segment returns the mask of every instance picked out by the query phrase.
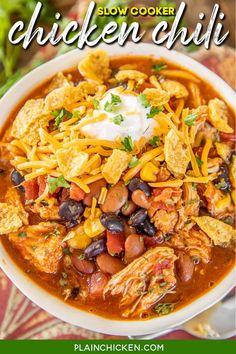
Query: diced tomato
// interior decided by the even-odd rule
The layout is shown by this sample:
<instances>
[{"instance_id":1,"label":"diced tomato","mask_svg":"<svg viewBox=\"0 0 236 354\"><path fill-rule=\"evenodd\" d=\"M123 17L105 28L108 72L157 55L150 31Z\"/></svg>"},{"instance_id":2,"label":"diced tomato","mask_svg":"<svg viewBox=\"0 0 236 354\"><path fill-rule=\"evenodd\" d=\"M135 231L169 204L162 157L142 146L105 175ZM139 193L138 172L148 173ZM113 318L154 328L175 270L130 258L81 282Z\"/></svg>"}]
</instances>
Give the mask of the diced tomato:
<instances>
[{"instance_id":1,"label":"diced tomato","mask_svg":"<svg viewBox=\"0 0 236 354\"><path fill-rule=\"evenodd\" d=\"M153 274L156 275L161 275L163 273L163 269L169 269L171 267L171 263L170 260L166 259L161 262L159 262L154 266L153 270Z\"/></svg>"},{"instance_id":2,"label":"diced tomato","mask_svg":"<svg viewBox=\"0 0 236 354\"><path fill-rule=\"evenodd\" d=\"M41 176L39 176L37 177L37 181L39 189L38 195L40 195L38 196L42 195L46 187L47 181L47 179L45 175Z\"/></svg>"},{"instance_id":3,"label":"diced tomato","mask_svg":"<svg viewBox=\"0 0 236 354\"><path fill-rule=\"evenodd\" d=\"M125 237L123 233L113 233L107 230L107 245L108 253L111 255L118 254L125 250Z\"/></svg>"},{"instance_id":4,"label":"diced tomato","mask_svg":"<svg viewBox=\"0 0 236 354\"><path fill-rule=\"evenodd\" d=\"M136 87L134 91L138 93L144 92L143 91L147 88L154 88L154 86L152 84L148 83L144 83L141 85L137 85L137 89Z\"/></svg>"},{"instance_id":5,"label":"diced tomato","mask_svg":"<svg viewBox=\"0 0 236 354\"><path fill-rule=\"evenodd\" d=\"M25 192L25 199L28 200L34 200L38 198L39 188L38 184L36 179L32 179L34 180L25 181L21 184L24 186Z\"/></svg>"},{"instance_id":6,"label":"diced tomato","mask_svg":"<svg viewBox=\"0 0 236 354\"><path fill-rule=\"evenodd\" d=\"M74 200L79 201L83 200L85 196L85 192L78 186L74 183L71 183L70 188L70 198Z\"/></svg>"},{"instance_id":7,"label":"diced tomato","mask_svg":"<svg viewBox=\"0 0 236 354\"><path fill-rule=\"evenodd\" d=\"M70 197L70 188L63 188L61 194L59 198L61 203L69 199Z\"/></svg>"},{"instance_id":8,"label":"diced tomato","mask_svg":"<svg viewBox=\"0 0 236 354\"><path fill-rule=\"evenodd\" d=\"M235 142L236 140L236 135L234 134L220 132L220 139L223 141L231 141Z\"/></svg>"}]
</instances>

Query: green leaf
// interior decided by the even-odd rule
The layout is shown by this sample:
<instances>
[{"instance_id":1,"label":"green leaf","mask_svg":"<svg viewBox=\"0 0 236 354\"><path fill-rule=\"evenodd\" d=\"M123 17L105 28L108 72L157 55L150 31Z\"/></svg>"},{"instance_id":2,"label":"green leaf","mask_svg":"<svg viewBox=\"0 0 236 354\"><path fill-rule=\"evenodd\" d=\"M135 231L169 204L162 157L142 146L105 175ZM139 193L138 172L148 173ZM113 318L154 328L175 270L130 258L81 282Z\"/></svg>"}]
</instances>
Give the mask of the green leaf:
<instances>
[{"instance_id":1,"label":"green leaf","mask_svg":"<svg viewBox=\"0 0 236 354\"><path fill-rule=\"evenodd\" d=\"M158 63L160 64L155 64L152 66L152 70L156 72L158 72L162 70L167 68L167 65L164 63Z\"/></svg>"},{"instance_id":2,"label":"green leaf","mask_svg":"<svg viewBox=\"0 0 236 354\"><path fill-rule=\"evenodd\" d=\"M27 237L27 233L25 232L19 232L18 235L19 238L26 238Z\"/></svg>"},{"instance_id":3,"label":"green leaf","mask_svg":"<svg viewBox=\"0 0 236 354\"><path fill-rule=\"evenodd\" d=\"M76 118L80 119L81 118L80 114L78 110L76 110L73 112L73 116L71 117Z\"/></svg>"},{"instance_id":4,"label":"green leaf","mask_svg":"<svg viewBox=\"0 0 236 354\"><path fill-rule=\"evenodd\" d=\"M195 123L196 119L198 115L197 113L193 113L188 115L184 118L184 123L188 126L193 126Z\"/></svg>"},{"instance_id":5,"label":"green leaf","mask_svg":"<svg viewBox=\"0 0 236 354\"><path fill-rule=\"evenodd\" d=\"M131 137L129 135L127 138L126 136L122 142L121 142L124 147L124 150L130 152L133 150L133 142Z\"/></svg>"},{"instance_id":6,"label":"green leaf","mask_svg":"<svg viewBox=\"0 0 236 354\"><path fill-rule=\"evenodd\" d=\"M203 161L197 156L195 156L196 161L199 167L201 167L203 165Z\"/></svg>"},{"instance_id":7,"label":"green leaf","mask_svg":"<svg viewBox=\"0 0 236 354\"><path fill-rule=\"evenodd\" d=\"M146 95L143 93L141 93L138 97L139 100L142 106L144 106L146 108L150 107L151 105L149 101L147 99Z\"/></svg>"},{"instance_id":8,"label":"green leaf","mask_svg":"<svg viewBox=\"0 0 236 354\"><path fill-rule=\"evenodd\" d=\"M50 113L55 117L55 128L59 129L59 126L64 119L68 119L72 118L73 114L65 109L66 108L63 108L59 110L55 110Z\"/></svg>"},{"instance_id":9,"label":"green leaf","mask_svg":"<svg viewBox=\"0 0 236 354\"><path fill-rule=\"evenodd\" d=\"M147 118L150 119L148 118L152 118L159 113L163 111L163 106L159 106L161 107L151 107L150 111L151 112L147 114Z\"/></svg>"},{"instance_id":10,"label":"green leaf","mask_svg":"<svg viewBox=\"0 0 236 354\"><path fill-rule=\"evenodd\" d=\"M166 315L173 311L176 304L177 303L159 303L154 307L154 311L160 316Z\"/></svg>"},{"instance_id":11,"label":"green leaf","mask_svg":"<svg viewBox=\"0 0 236 354\"><path fill-rule=\"evenodd\" d=\"M223 219L224 223L225 223L229 225L233 225L234 222L232 217L231 216L227 216L227 217Z\"/></svg>"},{"instance_id":12,"label":"green leaf","mask_svg":"<svg viewBox=\"0 0 236 354\"><path fill-rule=\"evenodd\" d=\"M158 136L154 136L149 140L149 144L153 147L158 147L160 144L160 137Z\"/></svg>"},{"instance_id":13,"label":"green leaf","mask_svg":"<svg viewBox=\"0 0 236 354\"><path fill-rule=\"evenodd\" d=\"M100 104L98 100L94 98L92 98L93 106L94 104L94 109L97 110L99 109Z\"/></svg>"},{"instance_id":14,"label":"green leaf","mask_svg":"<svg viewBox=\"0 0 236 354\"><path fill-rule=\"evenodd\" d=\"M80 260L84 260L85 259L85 255L83 253L78 256L76 257Z\"/></svg>"},{"instance_id":15,"label":"green leaf","mask_svg":"<svg viewBox=\"0 0 236 354\"><path fill-rule=\"evenodd\" d=\"M112 119L115 124L120 125L122 121L123 123L124 119L124 118L122 114L120 114L115 116L114 115L113 119Z\"/></svg>"},{"instance_id":16,"label":"green leaf","mask_svg":"<svg viewBox=\"0 0 236 354\"><path fill-rule=\"evenodd\" d=\"M111 102L107 101L104 106L104 110L108 112L114 112L115 110L117 105L121 103L121 99L120 96L113 94L111 94Z\"/></svg>"},{"instance_id":17,"label":"green leaf","mask_svg":"<svg viewBox=\"0 0 236 354\"><path fill-rule=\"evenodd\" d=\"M140 162L138 158L136 157L138 156L133 156L131 160L132 161L130 161L128 166L131 168L136 167L139 163Z\"/></svg>"},{"instance_id":18,"label":"green leaf","mask_svg":"<svg viewBox=\"0 0 236 354\"><path fill-rule=\"evenodd\" d=\"M59 178L49 176L48 175L47 180L49 191L49 193L52 194L55 192L58 187L62 187L69 188L70 186L66 181L63 176L62 174L61 176L57 177Z\"/></svg>"}]
</instances>

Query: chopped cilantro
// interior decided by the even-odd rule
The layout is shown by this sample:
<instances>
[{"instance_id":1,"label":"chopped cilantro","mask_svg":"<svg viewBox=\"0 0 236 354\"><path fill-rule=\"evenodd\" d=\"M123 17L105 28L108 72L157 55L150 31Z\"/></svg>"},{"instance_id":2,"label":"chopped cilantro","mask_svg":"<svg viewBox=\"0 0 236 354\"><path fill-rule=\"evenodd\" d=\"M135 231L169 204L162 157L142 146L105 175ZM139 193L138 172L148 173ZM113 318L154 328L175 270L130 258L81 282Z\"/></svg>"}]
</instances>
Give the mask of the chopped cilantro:
<instances>
[{"instance_id":1,"label":"chopped cilantro","mask_svg":"<svg viewBox=\"0 0 236 354\"><path fill-rule=\"evenodd\" d=\"M159 283L160 287L163 287L167 285L167 283L163 281L162 283L161 281L160 285Z\"/></svg>"},{"instance_id":2,"label":"chopped cilantro","mask_svg":"<svg viewBox=\"0 0 236 354\"><path fill-rule=\"evenodd\" d=\"M121 104L121 100L120 96L113 94L111 94L111 102L107 101L104 106L104 110L108 112L114 112L116 107L120 102Z\"/></svg>"},{"instance_id":3,"label":"chopped cilantro","mask_svg":"<svg viewBox=\"0 0 236 354\"><path fill-rule=\"evenodd\" d=\"M84 260L85 259L85 255L84 254L80 254L80 255L76 257L80 260Z\"/></svg>"},{"instance_id":4,"label":"chopped cilantro","mask_svg":"<svg viewBox=\"0 0 236 354\"><path fill-rule=\"evenodd\" d=\"M19 232L18 235L19 238L26 238L27 237L27 233L25 232Z\"/></svg>"},{"instance_id":5,"label":"chopped cilantro","mask_svg":"<svg viewBox=\"0 0 236 354\"><path fill-rule=\"evenodd\" d=\"M51 113L55 118L55 128L59 129L59 126L64 119L69 119L73 117L72 113L68 111L64 108L61 109L52 111Z\"/></svg>"},{"instance_id":6,"label":"chopped cilantro","mask_svg":"<svg viewBox=\"0 0 236 354\"><path fill-rule=\"evenodd\" d=\"M201 167L203 165L203 161L197 156L195 156L196 161L199 167Z\"/></svg>"},{"instance_id":7,"label":"chopped cilantro","mask_svg":"<svg viewBox=\"0 0 236 354\"><path fill-rule=\"evenodd\" d=\"M128 166L131 168L137 166L139 163L140 162L138 158L136 157L138 156L133 156L131 160L132 161L130 161Z\"/></svg>"},{"instance_id":8,"label":"chopped cilantro","mask_svg":"<svg viewBox=\"0 0 236 354\"><path fill-rule=\"evenodd\" d=\"M94 106L95 110L98 110L100 105L99 101L97 99L93 98L92 97L92 102Z\"/></svg>"},{"instance_id":9,"label":"chopped cilantro","mask_svg":"<svg viewBox=\"0 0 236 354\"><path fill-rule=\"evenodd\" d=\"M63 176L64 175L62 175L57 178L55 177L48 176L47 180L49 191L49 193L53 194L56 190L59 187L63 187L67 188L71 186L66 182L66 181Z\"/></svg>"},{"instance_id":10,"label":"chopped cilantro","mask_svg":"<svg viewBox=\"0 0 236 354\"><path fill-rule=\"evenodd\" d=\"M160 64L155 64L152 66L152 70L156 72L158 72L162 70L167 68L167 65L164 63L158 63Z\"/></svg>"},{"instance_id":11,"label":"chopped cilantro","mask_svg":"<svg viewBox=\"0 0 236 354\"><path fill-rule=\"evenodd\" d=\"M184 118L184 123L188 126L192 126L194 125L198 114L197 113L193 113L188 115Z\"/></svg>"},{"instance_id":12,"label":"chopped cilantro","mask_svg":"<svg viewBox=\"0 0 236 354\"><path fill-rule=\"evenodd\" d=\"M61 273L62 277L62 278L66 279L68 277L67 273L63 272Z\"/></svg>"},{"instance_id":13,"label":"chopped cilantro","mask_svg":"<svg viewBox=\"0 0 236 354\"><path fill-rule=\"evenodd\" d=\"M71 253L69 249L70 248L65 248L64 247L63 252L65 255L70 255Z\"/></svg>"},{"instance_id":14,"label":"chopped cilantro","mask_svg":"<svg viewBox=\"0 0 236 354\"><path fill-rule=\"evenodd\" d=\"M131 137L129 135L127 138L126 136L122 142L121 142L124 147L124 150L130 152L133 150L133 142Z\"/></svg>"},{"instance_id":15,"label":"chopped cilantro","mask_svg":"<svg viewBox=\"0 0 236 354\"><path fill-rule=\"evenodd\" d=\"M146 108L150 107L151 105L149 101L147 99L146 95L143 93L141 93L138 97L139 100L142 106L144 106Z\"/></svg>"},{"instance_id":16,"label":"chopped cilantro","mask_svg":"<svg viewBox=\"0 0 236 354\"><path fill-rule=\"evenodd\" d=\"M124 118L122 114L119 114L115 116L114 115L113 119L112 119L115 124L120 125L122 121L123 123L124 119Z\"/></svg>"},{"instance_id":17,"label":"chopped cilantro","mask_svg":"<svg viewBox=\"0 0 236 354\"><path fill-rule=\"evenodd\" d=\"M80 114L78 110L75 110L73 113L73 118L78 118L79 119L80 118Z\"/></svg>"},{"instance_id":18,"label":"chopped cilantro","mask_svg":"<svg viewBox=\"0 0 236 354\"><path fill-rule=\"evenodd\" d=\"M233 225L233 218L230 216L227 217L223 219L224 223L231 225Z\"/></svg>"},{"instance_id":19,"label":"chopped cilantro","mask_svg":"<svg viewBox=\"0 0 236 354\"><path fill-rule=\"evenodd\" d=\"M160 144L160 137L158 136L154 136L149 140L149 144L153 147L158 147Z\"/></svg>"},{"instance_id":20,"label":"chopped cilantro","mask_svg":"<svg viewBox=\"0 0 236 354\"><path fill-rule=\"evenodd\" d=\"M151 112L147 114L147 118L152 118L159 113L163 111L163 107L161 106L159 107L151 107L150 111Z\"/></svg>"},{"instance_id":21,"label":"chopped cilantro","mask_svg":"<svg viewBox=\"0 0 236 354\"><path fill-rule=\"evenodd\" d=\"M174 309L174 305L175 307L176 303L158 303L154 308L154 310L158 315L163 316L161 315L166 315L173 311Z\"/></svg>"}]
</instances>

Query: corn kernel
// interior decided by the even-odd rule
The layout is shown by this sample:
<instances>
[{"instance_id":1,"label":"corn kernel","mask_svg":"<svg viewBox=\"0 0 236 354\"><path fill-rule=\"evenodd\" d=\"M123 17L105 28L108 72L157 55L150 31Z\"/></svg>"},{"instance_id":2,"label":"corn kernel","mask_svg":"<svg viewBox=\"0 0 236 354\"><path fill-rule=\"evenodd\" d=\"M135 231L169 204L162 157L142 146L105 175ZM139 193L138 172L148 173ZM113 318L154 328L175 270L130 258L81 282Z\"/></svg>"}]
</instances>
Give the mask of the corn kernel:
<instances>
[{"instance_id":1,"label":"corn kernel","mask_svg":"<svg viewBox=\"0 0 236 354\"><path fill-rule=\"evenodd\" d=\"M147 162L141 170L140 172L140 176L143 181L152 182L156 182L158 171L159 173L159 168L156 166L151 162Z\"/></svg>"},{"instance_id":2,"label":"corn kernel","mask_svg":"<svg viewBox=\"0 0 236 354\"><path fill-rule=\"evenodd\" d=\"M93 220L87 219L84 223L84 231L87 236L91 238L95 237L102 233L105 229L101 223L98 217Z\"/></svg>"},{"instance_id":3,"label":"corn kernel","mask_svg":"<svg viewBox=\"0 0 236 354\"><path fill-rule=\"evenodd\" d=\"M74 236L67 241L68 246L75 249L84 249L91 243L91 239L86 235L84 231L83 226L79 226L75 231L70 231L72 237L73 234Z\"/></svg>"}]
</instances>

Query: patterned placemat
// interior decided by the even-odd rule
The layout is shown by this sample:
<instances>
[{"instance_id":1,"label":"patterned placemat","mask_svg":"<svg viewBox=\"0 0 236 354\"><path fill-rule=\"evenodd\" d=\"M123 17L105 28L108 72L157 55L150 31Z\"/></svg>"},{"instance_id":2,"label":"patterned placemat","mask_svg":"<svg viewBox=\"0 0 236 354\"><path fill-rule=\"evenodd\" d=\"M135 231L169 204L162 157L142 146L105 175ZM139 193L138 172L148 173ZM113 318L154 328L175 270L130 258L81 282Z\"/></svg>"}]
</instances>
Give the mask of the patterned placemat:
<instances>
[{"instance_id":1,"label":"patterned placemat","mask_svg":"<svg viewBox=\"0 0 236 354\"><path fill-rule=\"evenodd\" d=\"M0 339L105 339L123 338L120 337L105 335L68 324L52 316L34 304L21 293L10 281L0 269ZM234 50L226 46L221 47L215 47L208 51L202 49L190 55L202 63L223 78L231 87L236 88L236 79L235 67L236 55ZM58 47L46 46L40 50L28 66L29 69L39 63L46 62L58 54ZM159 339L196 339L196 338L182 331L175 331ZM68 19L75 18L79 19L79 14L81 14L81 7L75 6L68 15Z\"/></svg>"}]
</instances>

